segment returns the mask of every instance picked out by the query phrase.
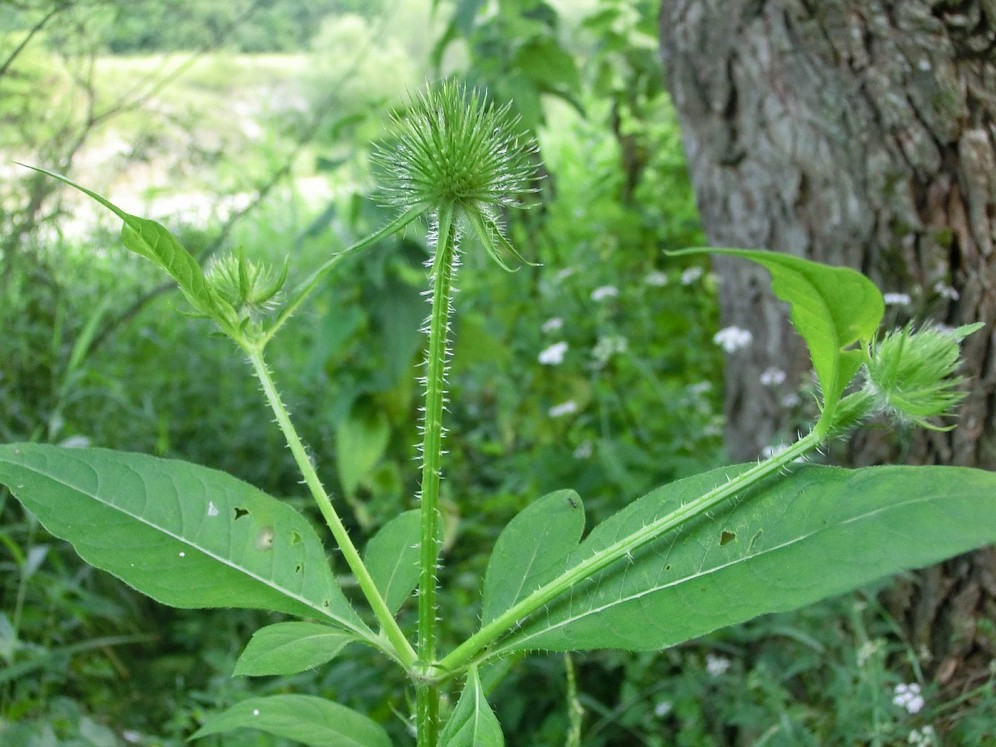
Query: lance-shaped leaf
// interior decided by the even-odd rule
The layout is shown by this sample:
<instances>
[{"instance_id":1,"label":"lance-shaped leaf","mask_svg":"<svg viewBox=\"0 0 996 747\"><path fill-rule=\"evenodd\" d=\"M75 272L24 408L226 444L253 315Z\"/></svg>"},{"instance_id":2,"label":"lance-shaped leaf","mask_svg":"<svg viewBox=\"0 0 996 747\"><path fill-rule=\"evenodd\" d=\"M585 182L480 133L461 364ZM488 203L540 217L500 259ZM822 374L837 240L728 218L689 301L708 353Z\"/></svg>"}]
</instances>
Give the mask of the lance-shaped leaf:
<instances>
[{"instance_id":1,"label":"lance-shaped leaf","mask_svg":"<svg viewBox=\"0 0 996 747\"><path fill-rule=\"evenodd\" d=\"M505 744L500 725L484 694L477 668L473 666L469 669L463 692L442 732L439 743L448 747L501 747Z\"/></svg>"},{"instance_id":2,"label":"lance-shaped leaf","mask_svg":"<svg viewBox=\"0 0 996 747\"><path fill-rule=\"evenodd\" d=\"M52 534L70 542L85 561L116 576L161 603L184 608L221 607L258 608L325 620L366 639L373 636L344 597L333 576L322 545L310 524L292 508L228 474L189 463L103 449L71 449L35 444L0 445L0 479Z\"/></svg>"},{"instance_id":3,"label":"lance-shaped leaf","mask_svg":"<svg viewBox=\"0 0 996 747\"><path fill-rule=\"evenodd\" d=\"M489 623L521 599L563 571L566 559L576 549L585 525L584 509L578 494L570 490L561 490L547 495L535 501L513 518L501 533L490 558L485 576L482 606L482 623Z\"/></svg>"},{"instance_id":4,"label":"lance-shaped leaf","mask_svg":"<svg viewBox=\"0 0 996 747\"><path fill-rule=\"evenodd\" d=\"M875 335L884 313L883 297L875 285L862 274L850 268L829 266L790 255L770 251L720 248L697 248L670 253L675 256L690 253L708 253L741 257L762 265L771 273L773 291L778 298L789 303L791 319L796 329L806 342L823 394L825 415L831 415L842 393L865 360L865 352L860 349L849 349L855 342L869 342Z\"/></svg>"},{"instance_id":5,"label":"lance-shaped leaf","mask_svg":"<svg viewBox=\"0 0 996 747\"><path fill-rule=\"evenodd\" d=\"M213 716L190 738L196 739L241 728L252 728L314 747L391 747L390 738L381 726L367 717L342 705L315 696L288 694L247 699Z\"/></svg>"},{"instance_id":6,"label":"lance-shaped leaf","mask_svg":"<svg viewBox=\"0 0 996 747\"><path fill-rule=\"evenodd\" d=\"M78 190L111 211L123 221L121 237L125 247L151 261L166 272L176 283L190 303L200 312L213 318L218 318L220 311L218 300L212 291L198 262L172 235L166 228L157 222L127 213L102 196L57 173L38 167L27 167L54 178Z\"/></svg>"},{"instance_id":7,"label":"lance-shaped leaf","mask_svg":"<svg viewBox=\"0 0 996 747\"><path fill-rule=\"evenodd\" d=\"M338 628L313 622L283 622L264 627L255 632L237 662L233 674L247 676L290 675L320 666L332 660L346 645L356 640L355 636Z\"/></svg>"},{"instance_id":8,"label":"lance-shaped leaf","mask_svg":"<svg viewBox=\"0 0 996 747\"><path fill-rule=\"evenodd\" d=\"M875 467L853 470L808 465L787 476L774 476L756 485L724 511L696 517L681 530L665 534L574 587L530 617L494 648L493 653L532 649L567 650L614 648L633 650L660 649L761 614L791 609L855 588L901 570L927 565L996 541L996 473L956 467ZM566 570L742 471L744 466L713 471L660 488L598 525L565 562Z\"/></svg>"},{"instance_id":9,"label":"lance-shaped leaf","mask_svg":"<svg viewBox=\"0 0 996 747\"><path fill-rule=\"evenodd\" d=\"M418 583L419 573L420 511L412 510L396 516L382 527L368 542L364 554L364 561L378 589L392 613L396 613L412 593Z\"/></svg>"}]
</instances>

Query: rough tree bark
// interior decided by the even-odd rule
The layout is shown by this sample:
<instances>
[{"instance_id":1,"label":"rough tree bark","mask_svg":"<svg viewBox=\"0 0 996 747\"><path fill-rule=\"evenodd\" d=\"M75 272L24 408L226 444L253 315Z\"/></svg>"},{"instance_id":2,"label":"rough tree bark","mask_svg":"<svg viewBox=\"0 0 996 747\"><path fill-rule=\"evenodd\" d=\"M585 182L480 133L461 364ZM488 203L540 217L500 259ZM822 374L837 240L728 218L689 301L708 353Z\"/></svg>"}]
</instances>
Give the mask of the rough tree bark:
<instances>
[{"instance_id":1,"label":"rough tree bark","mask_svg":"<svg viewBox=\"0 0 996 747\"><path fill-rule=\"evenodd\" d=\"M703 221L712 245L767 248L862 270L888 292L908 294L911 302L889 307L889 321L930 318L952 326L981 320L988 326L965 341L969 393L953 432L906 434L867 429L852 440L846 461L868 465L888 459L996 468L996 44L996 0L663 0L660 31L664 68L683 129L689 166ZM720 282L723 321L752 331L754 345L731 355L727 378L728 447L735 458L753 458L766 444L791 436L799 417L781 401L807 380L808 356L767 290L767 274L729 259L713 263ZM887 594L888 602L935 678L952 687L984 673L996 650L991 627L978 622L996 619L996 553L990 548L927 570ZM783 385L762 384L762 372L773 367L787 373Z\"/></svg>"}]
</instances>

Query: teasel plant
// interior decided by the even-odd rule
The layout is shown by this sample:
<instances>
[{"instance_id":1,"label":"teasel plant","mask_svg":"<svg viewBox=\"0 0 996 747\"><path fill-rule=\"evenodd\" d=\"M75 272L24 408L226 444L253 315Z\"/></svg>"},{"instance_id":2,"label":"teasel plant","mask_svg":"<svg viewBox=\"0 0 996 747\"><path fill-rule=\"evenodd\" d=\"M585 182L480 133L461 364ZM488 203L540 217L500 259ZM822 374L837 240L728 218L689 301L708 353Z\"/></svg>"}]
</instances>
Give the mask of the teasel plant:
<instances>
[{"instance_id":1,"label":"teasel plant","mask_svg":"<svg viewBox=\"0 0 996 747\"><path fill-rule=\"evenodd\" d=\"M505 235L504 212L528 203L535 184L536 146L508 107L491 104L483 93L453 81L442 81L391 117L390 134L373 152L383 202L397 212L386 226L329 258L296 286L286 290L287 266L277 272L240 256L220 260L206 270L162 225L125 212L94 192L50 171L37 169L82 191L122 219L122 243L170 275L197 315L208 318L245 354L325 523L369 608L362 616L340 588L319 536L293 508L226 474L178 461L97 449L68 449L38 444L0 445L0 480L52 533L73 543L82 557L164 604L182 607L232 606L265 609L313 621L268 625L255 633L236 665L236 675L290 675L326 664L350 641L373 647L402 668L415 689L413 730L419 747L504 744L500 725L485 696L479 670L497 659L535 651L659 650L764 613L786 610L996 541L996 478L986 471L936 467L836 468L796 463L872 417L939 429L964 396L959 344L982 325L909 327L879 335L885 300L871 281L853 269L823 266L796 256L755 249L695 248L669 254L723 254L760 264L771 274L773 293L788 304L793 325L808 345L818 385L819 418L808 433L757 464L731 465L660 486L586 531L582 499L574 490L559 490L530 502L498 535L482 583L480 628L448 652L439 652L438 570L441 551L440 487L455 281L462 251L481 249L505 271L528 264ZM327 276L341 262L417 221L428 222L428 315L421 428L419 508L390 520L359 553L289 415L264 358L266 345ZM391 742L384 728L362 714L317 696L282 694L247 699L207 719L192 739L248 726L316 745L348 743L383 747ZM417 588L417 632L412 641L394 615ZM442 698L459 678L465 682L459 699L443 719ZM173 583L194 566L198 583ZM579 744L577 721L568 744Z\"/></svg>"},{"instance_id":2,"label":"teasel plant","mask_svg":"<svg viewBox=\"0 0 996 747\"><path fill-rule=\"evenodd\" d=\"M480 246L503 270L512 271L527 263L504 234L503 211L524 205L523 198L534 190L536 142L523 133L508 104L500 107L488 101L483 93L451 80L431 88L417 98L409 109L392 117L392 136L374 151L374 161L381 177L383 202L398 209L399 219L428 218L430 288L427 292L431 310L423 328L428 337L422 382L424 389L419 455L422 463L419 502L421 523L418 598L418 653L423 679L416 682L416 715L419 744L436 745L438 735L440 695L438 678L446 673L435 671L438 609L437 582L441 537L439 500L447 387L455 280L464 236Z\"/></svg>"}]
</instances>

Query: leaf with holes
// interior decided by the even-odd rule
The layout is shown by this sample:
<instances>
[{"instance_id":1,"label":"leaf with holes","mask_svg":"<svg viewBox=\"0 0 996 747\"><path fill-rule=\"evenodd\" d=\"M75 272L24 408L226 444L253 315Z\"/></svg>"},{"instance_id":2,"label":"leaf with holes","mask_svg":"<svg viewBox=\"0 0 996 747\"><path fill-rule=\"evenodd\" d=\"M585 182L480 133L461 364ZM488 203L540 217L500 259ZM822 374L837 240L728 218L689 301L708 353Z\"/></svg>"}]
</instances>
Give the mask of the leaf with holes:
<instances>
[{"instance_id":1,"label":"leaf with holes","mask_svg":"<svg viewBox=\"0 0 996 747\"><path fill-rule=\"evenodd\" d=\"M796 608L906 569L924 566L996 541L996 472L954 467L874 467L855 470L805 465L789 475L767 478L712 515L699 515L676 531L666 533L563 592L550 603L538 608L493 648L492 655L535 649L566 651L603 648L638 650L660 649L763 614ZM563 562L565 572L734 476L746 467L735 465L669 484L636 501L594 528ZM523 555L533 551L528 541L522 547Z\"/></svg>"},{"instance_id":2,"label":"leaf with holes","mask_svg":"<svg viewBox=\"0 0 996 747\"><path fill-rule=\"evenodd\" d=\"M50 533L70 542L84 560L110 573L161 603L184 608L229 607L266 609L331 622L359 637L372 638L372 634L348 603L331 572L323 546L309 523L297 511L228 474L189 463L103 449L71 449L35 444L0 445L0 480L28 510L32 511Z\"/></svg>"},{"instance_id":3,"label":"leaf with holes","mask_svg":"<svg viewBox=\"0 0 996 747\"><path fill-rule=\"evenodd\" d=\"M585 520L584 510L578 494L570 490L561 490L547 495L535 501L513 518L500 534L487 567L483 589L482 624L487 624L527 595L562 572L567 557L575 550L584 530Z\"/></svg>"}]
</instances>

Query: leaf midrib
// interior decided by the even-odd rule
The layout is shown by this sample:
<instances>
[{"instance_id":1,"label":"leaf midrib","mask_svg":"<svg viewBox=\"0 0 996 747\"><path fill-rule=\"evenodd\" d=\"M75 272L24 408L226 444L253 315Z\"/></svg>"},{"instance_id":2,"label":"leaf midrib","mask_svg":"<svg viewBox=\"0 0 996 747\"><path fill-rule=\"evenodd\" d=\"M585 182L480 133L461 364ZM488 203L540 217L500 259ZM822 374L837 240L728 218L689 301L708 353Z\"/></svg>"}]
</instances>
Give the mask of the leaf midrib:
<instances>
[{"instance_id":1,"label":"leaf midrib","mask_svg":"<svg viewBox=\"0 0 996 747\"><path fill-rule=\"evenodd\" d=\"M371 636L368 632L358 628L351 622L331 613L310 600L292 592L252 572L217 554L199 546L187 539L142 517L131 512L120 506L102 499L90 491L70 483L61 478L45 473L38 468L22 463L17 463L20 468L79 493L146 526L162 533L184 545L198 551L223 565L233 569L292 600L299 602L328 619L334 621L365 639L370 640ZM145 485L145 480L139 476Z\"/></svg>"},{"instance_id":2,"label":"leaf midrib","mask_svg":"<svg viewBox=\"0 0 996 747\"><path fill-rule=\"evenodd\" d=\"M842 521L825 526L785 542L772 546L754 554L741 557L713 567L705 571L698 571L667 583L647 588L635 593L619 597L611 603L591 608L580 614L568 618L523 637L515 637L508 644L495 648L494 655L510 650L520 650L524 648L522 644L530 640L560 629L575 622L625 603L635 600L647 595L712 575L738 564L764 556L770 553L779 551L810 539L832 529L842 527L855 522L862 521L881 513L937 499L933 496L914 499L903 503L882 507Z\"/></svg>"}]
</instances>

